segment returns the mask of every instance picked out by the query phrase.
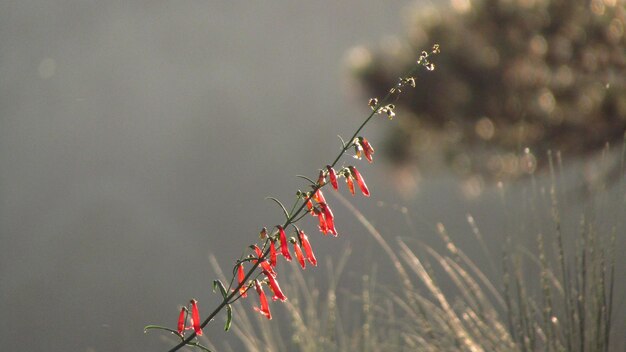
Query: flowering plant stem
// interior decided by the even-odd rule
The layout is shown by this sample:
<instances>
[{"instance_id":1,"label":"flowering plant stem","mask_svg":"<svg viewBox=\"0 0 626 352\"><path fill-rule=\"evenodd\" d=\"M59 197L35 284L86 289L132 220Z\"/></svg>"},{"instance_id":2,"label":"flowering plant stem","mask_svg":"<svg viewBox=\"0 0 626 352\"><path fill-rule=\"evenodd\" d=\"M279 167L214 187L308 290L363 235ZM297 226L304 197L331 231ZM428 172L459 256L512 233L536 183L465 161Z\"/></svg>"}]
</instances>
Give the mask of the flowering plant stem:
<instances>
[{"instance_id":1,"label":"flowering plant stem","mask_svg":"<svg viewBox=\"0 0 626 352\"><path fill-rule=\"evenodd\" d=\"M327 174L332 172L331 180L336 190L336 177L334 168L343 156L351 148L355 148L358 159L363 151L370 162L373 149L365 139L358 136L375 115L385 113L391 120L395 115L394 106L388 102L395 96L399 96L403 89L408 86L415 87L415 80L413 76L421 66L433 71L434 66L429 60L429 55L439 53L439 48L436 44L430 53L423 51L416 64L380 101L375 98L370 99L369 105L372 111L356 130L347 143L342 140L342 148L333 162L320 172L320 176L317 182L304 177L312 183L310 192L298 192L299 199L289 213L277 199L273 198L283 209L286 219L282 226L277 226L282 235L289 226L293 225L307 214L304 207L309 207L309 212L318 216L320 220L320 229L325 235L328 231L336 237L332 212L322 197L320 189L326 185L325 179ZM267 258L274 245L275 232L268 237L264 228L261 235L265 234L263 248L257 251L257 257L250 256L246 259L237 261L237 266L249 261L253 263L241 281L233 287L237 273L236 265L230 283L226 289L218 280L214 281L214 287L219 285L223 299L198 327L198 321L193 321L193 330L185 337L184 331L191 329L186 327L186 314L183 322L179 322L179 330L151 325L146 327L146 331L150 329L161 329L175 334L182 340L168 351L173 352L187 345L209 350L197 342L196 337L202 334L202 329L221 312L224 308L228 308L229 316L225 330L229 328L231 319L230 310L230 304L241 298L250 287L249 280L254 279L259 295L264 295L257 279L261 274L272 275L267 269L272 267L267 264ZM369 192L360 174L353 166L343 169L338 173L344 176L350 185L353 177L357 180L364 195L368 196ZM313 198L320 208L311 208ZM193 309L197 313L196 301L192 299ZM261 312L270 320L269 310ZM263 272L256 271L264 262ZM259 311L269 308L260 307ZM290 260L285 254L285 259ZM281 246L284 251L288 250ZM354 188L350 186L352 192Z\"/></svg>"}]
</instances>

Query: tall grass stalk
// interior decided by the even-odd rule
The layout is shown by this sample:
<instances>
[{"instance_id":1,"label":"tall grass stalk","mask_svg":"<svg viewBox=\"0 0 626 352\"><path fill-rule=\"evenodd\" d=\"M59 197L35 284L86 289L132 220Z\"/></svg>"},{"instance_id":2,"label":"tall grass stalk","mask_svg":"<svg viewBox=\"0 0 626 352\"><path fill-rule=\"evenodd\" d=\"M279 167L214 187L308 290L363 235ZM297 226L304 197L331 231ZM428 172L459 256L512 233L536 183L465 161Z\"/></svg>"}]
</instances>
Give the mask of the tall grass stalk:
<instances>
[{"instance_id":1,"label":"tall grass stalk","mask_svg":"<svg viewBox=\"0 0 626 352\"><path fill-rule=\"evenodd\" d=\"M529 198L533 202L547 201L552 224L552 234L548 236L538 231L536 251L519 246L511 236L507 235L502 264L503 272L501 280L489 280L482 270L456 246L441 223L437 224L437 231L447 250L441 254L419 240L397 240L402 263L415 274L413 280L423 283L428 298L420 296L421 301L428 300L428 304L422 304L419 309L428 308L426 314L437 332L435 341L428 341L422 332L415 331L415 340L425 343L424 348L467 351L608 351L623 347L624 341L612 341L615 282L615 250L617 233L623 233L621 218L611 219L608 225L599 221L595 210L587 208L581 216L578 236L563 233L561 203L556 173L550 153L550 181L548 193L533 180L534 193L540 198ZM428 270L430 259L445 272L446 280L451 281L460 293L456 296L444 294L437 283L437 278ZM485 248L481 234L472 216L468 216L469 225L481 246ZM407 241L416 243L424 254L420 256L408 246ZM368 230L371 225L354 209L350 209ZM595 193L603 202L603 207L608 207L607 195ZM623 177L619 186L620 197L623 197ZM543 204L533 204L535 210L539 212ZM377 241L382 237L369 231ZM416 306L402 305L407 309L417 309ZM575 245L571 248L565 244L574 241ZM417 314L408 314L412 320ZM619 206L624 207L623 198ZM495 287L501 287L499 294ZM598 211L602 216L602 206Z\"/></svg>"}]
</instances>

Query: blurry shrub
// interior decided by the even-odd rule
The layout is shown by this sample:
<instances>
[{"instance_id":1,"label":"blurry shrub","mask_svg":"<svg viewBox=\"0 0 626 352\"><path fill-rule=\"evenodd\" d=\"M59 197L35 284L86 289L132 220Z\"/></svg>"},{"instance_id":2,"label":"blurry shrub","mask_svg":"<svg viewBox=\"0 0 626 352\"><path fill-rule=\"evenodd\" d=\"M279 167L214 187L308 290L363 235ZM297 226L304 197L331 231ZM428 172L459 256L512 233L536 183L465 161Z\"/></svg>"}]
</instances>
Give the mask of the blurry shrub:
<instances>
[{"instance_id":1,"label":"blurry shrub","mask_svg":"<svg viewBox=\"0 0 626 352\"><path fill-rule=\"evenodd\" d=\"M561 151L570 161L575 156L592 156L607 143L621 142L626 126L626 8L624 0L452 0L450 8L418 8L409 11L409 25L407 33L401 38L387 38L376 51L360 47L351 50L347 63L369 95L379 96L413 63L415 52L433 43L441 43L442 52L436 61L437 69L433 74L420 77L419 86L428 88L411 91L397 106L404 116L388 137L386 152L397 165L418 165L421 170L447 164L460 175L469 179L505 180L512 179L546 166L545 155L549 149Z\"/></svg>"}]
</instances>

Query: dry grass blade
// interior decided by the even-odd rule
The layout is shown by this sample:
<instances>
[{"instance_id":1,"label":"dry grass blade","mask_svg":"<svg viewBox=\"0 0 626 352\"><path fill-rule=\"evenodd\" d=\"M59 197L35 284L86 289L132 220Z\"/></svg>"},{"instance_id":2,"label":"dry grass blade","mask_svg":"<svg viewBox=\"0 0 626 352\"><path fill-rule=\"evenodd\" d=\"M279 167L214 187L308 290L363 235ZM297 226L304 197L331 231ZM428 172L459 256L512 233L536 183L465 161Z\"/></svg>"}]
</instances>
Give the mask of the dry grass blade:
<instances>
[{"instance_id":1,"label":"dry grass blade","mask_svg":"<svg viewBox=\"0 0 626 352\"><path fill-rule=\"evenodd\" d=\"M452 307L439 287L428 273L417 256L402 242L400 240L400 248L401 254L406 263L427 287L431 293L439 303L440 306L443 310L460 344L466 347L470 351L484 351L470 336L464 327L461 321Z\"/></svg>"}]
</instances>

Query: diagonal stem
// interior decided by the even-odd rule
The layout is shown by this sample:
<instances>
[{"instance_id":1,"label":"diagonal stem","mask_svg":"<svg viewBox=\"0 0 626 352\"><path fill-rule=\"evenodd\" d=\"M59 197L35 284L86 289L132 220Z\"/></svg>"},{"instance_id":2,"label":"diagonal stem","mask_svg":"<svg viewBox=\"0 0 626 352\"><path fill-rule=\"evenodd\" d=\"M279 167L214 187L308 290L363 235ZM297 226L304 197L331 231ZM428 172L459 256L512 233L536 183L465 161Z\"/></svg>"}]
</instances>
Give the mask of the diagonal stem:
<instances>
[{"instance_id":1,"label":"diagonal stem","mask_svg":"<svg viewBox=\"0 0 626 352\"><path fill-rule=\"evenodd\" d=\"M250 278L261 263L268 255L270 250L268 245L269 238L265 240L264 246L266 248L262 255L257 259L255 264L249 269L244 278L222 301L207 317L201 324L201 328L204 328L210 321L216 317L219 312L231 302L235 296L239 294L239 290ZM339 153L330 166L334 167L349 148L353 146L353 141L376 114L379 113L380 108L387 104L393 94L400 94L400 89L391 89L376 105L372 107L372 111L368 117L363 121L353 134L348 143L344 145ZM312 198L316 191L325 186L316 183L309 195L304 198L302 204L298 207L296 211L291 213L283 225L283 228L286 228L301 218L297 218L305 207L306 203ZM187 345L191 344L191 342L197 335L194 330L188 337L181 340L182 341L168 351L173 352ZM421 56L417 63L404 77L411 77L418 70L420 66L424 65L423 60ZM398 83L398 88L402 87L402 83Z\"/></svg>"}]
</instances>

